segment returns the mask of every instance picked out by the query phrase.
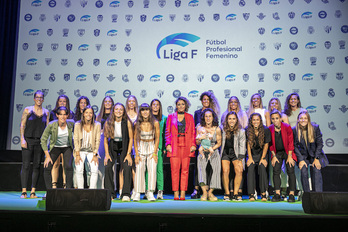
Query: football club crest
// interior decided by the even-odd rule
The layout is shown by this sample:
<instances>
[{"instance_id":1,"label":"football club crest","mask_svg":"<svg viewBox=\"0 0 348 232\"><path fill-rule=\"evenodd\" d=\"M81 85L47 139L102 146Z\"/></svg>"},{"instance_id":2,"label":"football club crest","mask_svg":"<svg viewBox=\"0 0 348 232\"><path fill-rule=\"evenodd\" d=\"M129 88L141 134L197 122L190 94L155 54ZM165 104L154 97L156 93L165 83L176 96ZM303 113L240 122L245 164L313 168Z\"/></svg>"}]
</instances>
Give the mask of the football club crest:
<instances>
[{"instance_id":1,"label":"football club crest","mask_svg":"<svg viewBox=\"0 0 348 232\"><path fill-rule=\"evenodd\" d=\"M82 58L79 58L77 62L77 66L80 67L81 67L85 64L84 63Z\"/></svg>"},{"instance_id":2,"label":"football club crest","mask_svg":"<svg viewBox=\"0 0 348 232\"><path fill-rule=\"evenodd\" d=\"M243 17L245 20L246 21L249 19L250 15L250 13L243 13Z\"/></svg>"},{"instance_id":3,"label":"football club crest","mask_svg":"<svg viewBox=\"0 0 348 232\"><path fill-rule=\"evenodd\" d=\"M338 40L339 48L340 49L345 49L345 41L344 40L340 40L339 42Z\"/></svg>"},{"instance_id":4,"label":"football club crest","mask_svg":"<svg viewBox=\"0 0 348 232\"><path fill-rule=\"evenodd\" d=\"M220 14L216 14L218 13L214 14L213 13L213 18L215 21L219 21L220 19Z\"/></svg>"},{"instance_id":5,"label":"football club crest","mask_svg":"<svg viewBox=\"0 0 348 232\"><path fill-rule=\"evenodd\" d=\"M289 11L288 16L290 19L294 19L295 15L295 12L290 12Z\"/></svg>"},{"instance_id":6,"label":"football club crest","mask_svg":"<svg viewBox=\"0 0 348 232\"><path fill-rule=\"evenodd\" d=\"M91 95L92 97L96 97L98 93L97 89L93 89L92 91L91 89Z\"/></svg>"},{"instance_id":7,"label":"football club crest","mask_svg":"<svg viewBox=\"0 0 348 232\"><path fill-rule=\"evenodd\" d=\"M335 57L331 56L330 56L326 58L328 64L332 65L335 61Z\"/></svg>"},{"instance_id":8,"label":"football club crest","mask_svg":"<svg viewBox=\"0 0 348 232\"><path fill-rule=\"evenodd\" d=\"M344 138L343 145L343 146L348 147L348 138Z\"/></svg>"},{"instance_id":9,"label":"football club crest","mask_svg":"<svg viewBox=\"0 0 348 232\"><path fill-rule=\"evenodd\" d=\"M130 44L126 44L125 49L124 47L125 52L130 52L131 51L131 47Z\"/></svg>"},{"instance_id":10,"label":"football club crest","mask_svg":"<svg viewBox=\"0 0 348 232\"><path fill-rule=\"evenodd\" d=\"M117 23L118 17L118 15L116 14L112 14L111 19L112 23ZM126 17L126 19L127 19L127 18ZM130 20L131 20L131 19L130 18Z\"/></svg>"},{"instance_id":11,"label":"football club crest","mask_svg":"<svg viewBox=\"0 0 348 232\"><path fill-rule=\"evenodd\" d=\"M140 15L140 20L141 22L145 22L147 18L148 17L144 14Z\"/></svg>"},{"instance_id":12,"label":"football club crest","mask_svg":"<svg viewBox=\"0 0 348 232\"><path fill-rule=\"evenodd\" d=\"M246 3L244 0L240 0L239 3L240 8L241 7L243 7L247 4Z\"/></svg>"},{"instance_id":13,"label":"football club crest","mask_svg":"<svg viewBox=\"0 0 348 232\"><path fill-rule=\"evenodd\" d=\"M327 113L329 113L331 109L331 105L323 105L324 111Z\"/></svg>"},{"instance_id":14,"label":"football club crest","mask_svg":"<svg viewBox=\"0 0 348 232\"><path fill-rule=\"evenodd\" d=\"M176 17L176 15L174 14L170 14L169 17L171 22L174 22Z\"/></svg>"},{"instance_id":15,"label":"football club crest","mask_svg":"<svg viewBox=\"0 0 348 232\"><path fill-rule=\"evenodd\" d=\"M42 22L44 22L46 19L46 15L44 14L40 14L39 20Z\"/></svg>"},{"instance_id":16,"label":"football club crest","mask_svg":"<svg viewBox=\"0 0 348 232\"><path fill-rule=\"evenodd\" d=\"M51 49L54 51L56 51L58 49L59 45L58 43L52 43L51 45Z\"/></svg>"},{"instance_id":17,"label":"football club crest","mask_svg":"<svg viewBox=\"0 0 348 232\"><path fill-rule=\"evenodd\" d=\"M99 51L100 51L102 44L96 44L95 47L96 45L96 50Z\"/></svg>"},{"instance_id":18,"label":"football club crest","mask_svg":"<svg viewBox=\"0 0 348 232\"><path fill-rule=\"evenodd\" d=\"M317 62L316 64L317 60L317 57L310 57L310 65L312 66L316 66Z\"/></svg>"},{"instance_id":19,"label":"football club crest","mask_svg":"<svg viewBox=\"0 0 348 232\"><path fill-rule=\"evenodd\" d=\"M262 20L267 16L261 12L256 16L261 20Z\"/></svg>"},{"instance_id":20,"label":"football club crest","mask_svg":"<svg viewBox=\"0 0 348 232\"><path fill-rule=\"evenodd\" d=\"M204 14L200 14L199 19L198 17L199 22L204 22L205 21L205 17Z\"/></svg>"},{"instance_id":21,"label":"football club crest","mask_svg":"<svg viewBox=\"0 0 348 232\"><path fill-rule=\"evenodd\" d=\"M49 81L52 82L53 82L57 79L56 78L54 73L51 73L49 77Z\"/></svg>"},{"instance_id":22,"label":"football club crest","mask_svg":"<svg viewBox=\"0 0 348 232\"><path fill-rule=\"evenodd\" d=\"M64 28L63 31L63 37L68 37L69 31L69 29L68 28Z\"/></svg>"},{"instance_id":23,"label":"football club crest","mask_svg":"<svg viewBox=\"0 0 348 232\"><path fill-rule=\"evenodd\" d=\"M172 114L173 112L173 106L168 106L167 109L168 114Z\"/></svg>"},{"instance_id":24,"label":"football club crest","mask_svg":"<svg viewBox=\"0 0 348 232\"><path fill-rule=\"evenodd\" d=\"M224 6L228 6L230 2L228 1L230 0L222 0L223 7Z\"/></svg>"},{"instance_id":25,"label":"football club crest","mask_svg":"<svg viewBox=\"0 0 348 232\"><path fill-rule=\"evenodd\" d=\"M132 31L132 29L125 29L126 36L129 37Z\"/></svg>"},{"instance_id":26,"label":"football club crest","mask_svg":"<svg viewBox=\"0 0 348 232\"><path fill-rule=\"evenodd\" d=\"M43 49L43 43L37 43L37 51L42 51Z\"/></svg>"},{"instance_id":27,"label":"football club crest","mask_svg":"<svg viewBox=\"0 0 348 232\"><path fill-rule=\"evenodd\" d=\"M67 93L62 89L61 89L56 93L60 96L61 95L65 95Z\"/></svg>"},{"instance_id":28,"label":"football club crest","mask_svg":"<svg viewBox=\"0 0 348 232\"><path fill-rule=\"evenodd\" d=\"M97 17L97 21L100 22L104 21L103 20L103 15L98 15Z\"/></svg>"},{"instance_id":29,"label":"football club crest","mask_svg":"<svg viewBox=\"0 0 348 232\"><path fill-rule=\"evenodd\" d=\"M108 77L107 75L107 78L111 83L116 77L111 74L110 73Z\"/></svg>"},{"instance_id":30,"label":"football club crest","mask_svg":"<svg viewBox=\"0 0 348 232\"><path fill-rule=\"evenodd\" d=\"M70 80L70 74L64 74L64 79L66 82Z\"/></svg>"},{"instance_id":31,"label":"football club crest","mask_svg":"<svg viewBox=\"0 0 348 232\"><path fill-rule=\"evenodd\" d=\"M61 16L62 15L55 14L53 17L56 22L58 22L60 20Z\"/></svg>"},{"instance_id":32,"label":"football club crest","mask_svg":"<svg viewBox=\"0 0 348 232\"><path fill-rule=\"evenodd\" d=\"M68 63L68 59L64 58L61 59L61 64L62 66L66 66Z\"/></svg>"},{"instance_id":33,"label":"football club crest","mask_svg":"<svg viewBox=\"0 0 348 232\"><path fill-rule=\"evenodd\" d=\"M150 1L148 0L143 0L143 7L145 8L149 8L149 5Z\"/></svg>"},{"instance_id":34,"label":"football club crest","mask_svg":"<svg viewBox=\"0 0 348 232\"><path fill-rule=\"evenodd\" d=\"M323 81L325 81L327 77L327 73L320 73L320 76Z\"/></svg>"},{"instance_id":35,"label":"football club crest","mask_svg":"<svg viewBox=\"0 0 348 232\"><path fill-rule=\"evenodd\" d=\"M177 90L174 90L173 93L173 97L175 98L179 98L181 95L181 91Z\"/></svg>"},{"instance_id":36,"label":"football club crest","mask_svg":"<svg viewBox=\"0 0 348 232\"><path fill-rule=\"evenodd\" d=\"M273 18L276 20L280 20L279 14L280 13L276 12L272 14Z\"/></svg>"},{"instance_id":37,"label":"football club crest","mask_svg":"<svg viewBox=\"0 0 348 232\"><path fill-rule=\"evenodd\" d=\"M207 0L207 4L210 8L212 6L213 2L213 0Z\"/></svg>"},{"instance_id":38,"label":"football club crest","mask_svg":"<svg viewBox=\"0 0 348 232\"><path fill-rule=\"evenodd\" d=\"M45 58L45 62L48 67L51 63L52 61L52 58Z\"/></svg>"},{"instance_id":39,"label":"football club crest","mask_svg":"<svg viewBox=\"0 0 348 232\"><path fill-rule=\"evenodd\" d=\"M204 78L204 75L200 74L197 76L197 80L200 82L202 82Z\"/></svg>"},{"instance_id":40,"label":"football club crest","mask_svg":"<svg viewBox=\"0 0 348 232\"><path fill-rule=\"evenodd\" d=\"M294 57L296 58L293 58L293 64L297 66L298 65L300 61L298 57Z\"/></svg>"},{"instance_id":41,"label":"football club crest","mask_svg":"<svg viewBox=\"0 0 348 232\"><path fill-rule=\"evenodd\" d=\"M67 51L71 51L73 46L71 43L67 43L69 44L66 44L66 49Z\"/></svg>"},{"instance_id":42,"label":"football club crest","mask_svg":"<svg viewBox=\"0 0 348 232\"><path fill-rule=\"evenodd\" d=\"M262 35L265 33L265 28L262 27L258 29L259 34Z\"/></svg>"},{"instance_id":43,"label":"football club crest","mask_svg":"<svg viewBox=\"0 0 348 232\"><path fill-rule=\"evenodd\" d=\"M49 89L41 89L42 93L43 92L45 98L48 94L49 90ZM50 106L49 104L47 108L50 108Z\"/></svg>"},{"instance_id":44,"label":"football club crest","mask_svg":"<svg viewBox=\"0 0 348 232\"><path fill-rule=\"evenodd\" d=\"M281 76L281 74L279 73L273 73L273 77L274 81L278 82L280 80Z\"/></svg>"},{"instance_id":45,"label":"football club crest","mask_svg":"<svg viewBox=\"0 0 348 232\"><path fill-rule=\"evenodd\" d=\"M190 21L190 14L184 14L184 21Z\"/></svg>"},{"instance_id":46,"label":"football club crest","mask_svg":"<svg viewBox=\"0 0 348 232\"><path fill-rule=\"evenodd\" d=\"M159 98L160 98L164 95L164 91L162 90L158 90L157 93L156 93Z\"/></svg>"},{"instance_id":47,"label":"football club crest","mask_svg":"<svg viewBox=\"0 0 348 232\"><path fill-rule=\"evenodd\" d=\"M110 51L116 51L117 47L117 45L115 44L110 44Z\"/></svg>"},{"instance_id":48,"label":"football club crest","mask_svg":"<svg viewBox=\"0 0 348 232\"><path fill-rule=\"evenodd\" d=\"M289 75L289 79L291 82L295 81L296 77L295 73L290 73Z\"/></svg>"},{"instance_id":49,"label":"football club crest","mask_svg":"<svg viewBox=\"0 0 348 232\"><path fill-rule=\"evenodd\" d=\"M315 97L317 96L317 89L310 89L310 96Z\"/></svg>"},{"instance_id":50,"label":"football club crest","mask_svg":"<svg viewBox=\"0 0 348 232\"><path fill-rule=\"evenodd\" d=\"M189 79L189 78L187 74L183 74L182 80L183 82L187 82Z\"/></svg>"},{"instance_id":51,"label":"football club crest","mask_svg":"<svg viewBox=\"0 0 348 232\"><path fill-rule=\"evenodd\" d=\"M127 68L131 63L131 59L124 59L124 62Z\"/></svg>"},{"instance_id":52,"label":"football club crest","mask_svg":"<svg viewBox=\"0 0 348 232\"><path fill-rule=\"evenodd\" d=\"M95 29L94 32L94 36L97 37L100 35L100 29Z\"/></svg>"},{"instance_id":53,"label":"football club crest","mask_svg":"<svg viewBox=\"0 0 348 232\"><path fill-rule=\"evenodd\" d=\"M141 82L144 80L144 75L143 74L139 74L138 76L137 74L137 79L140 83Z\"/></svg>"},{"instance_id":54,"label":"football club crest","mask_svg":"<svg viewBox=\"0 0 348 232\"><path fill-rule=\"evenodd\" d=\"M37 81L41 80L41 74L39 73L35 73L34 76L34 80Z\"/></svg>"},{"instance_id":55,"label":"football club crest","mask_svg":"<svg viewBox=\"0 0 348 232\"><path fill-rule=\"evenodd\" d=\"M224 93L225 98L230 98L231 90L230 89L226 89L225 88Z\"/></svg>"},{"instance_id":56,"label":"football club crest","mask_svg":"<svg viewBox=\"0 0 348 232\"><path fill-rule=\"evenodd\" d=\"M25 52L29 47L29 44L27 43L23 43L22 47Z\"/></svg>"},{"instance_id":57,"label":"football club crest","mask_svg":"<svg viewBox=\"0 0 348 232\"><path fill-rule=\"evenodd\" d=\"M336 129L335 125L333 121L329 122L328 121L328 125L329 129L333 130L337 130Z\"/></svg>"},{"instance_id":58,"label":"football club crest","mask_svg":"<svg viewBox=\"0 0 348 232\"><path fill-rule=\"evenodd\" d=\"M134 6L134 1L130 0L128 2L128 7L131 8Z\"/></svg>"},{"instance_id":59,"label":"football club crest","mask_svg":"<svg viewBox=\"0 0 348 232\"><path fill-rule=\"evenodd\" d=\"M259 92L257 93L259 93L261 97L264 97L265 93L265 90L261 89L257 91Z\"/></svg>"},{"instance_id":60,"label":"football club crest","mask_svg":"<svg viewBox=\"0 0 348 232\"><path fill-rule=\"evenodd\" d=\"M131 91L129 89L125 89L127 90L124 90L123 95L126 99L127 98L131 95Z\"/></svg>"},{"instance_id":61,"label":"football club crest","mask_svg":"<svg viewBox=\"0 0 348 232\"><path fill-rule=\"evenodd\" d=\"M16 104L17 113L18 112L20 112L23 108L23 104Z\"/></svg>"},{"instance_id":62,"label":"football club crest","mask_svg":"<svg viewBox=\"0 0 348 232\"><path fill-rule=\"evenodd\" d=\"M240 93L243 98L246 98L248 95L248 90L247 89L244 89L240 90Z\"/></svg>"},{"instance_id":63,"label":"football club crest","mask_svg":"<svg viewBox=\"0 0 348 232\"><path fill-rule=\"evenodd\" d=\"M20 75L20 80L22 80L23 81L26 77L27 74L25 73L20 73L19 77Z\"/></svg>"},{"instance_id":64,"label":"football club crest","mask_svg":"<svg viewBox=\"0 0 348 232\"><path fill-rule=\"evenodd\" d=\"M249 74L243 74L243 80L244 82L248 82L249 78Z\"/></svg>"},{"instance_id":65,"label":"football club crest","mask_svg":"<svg viewBox=\"0 0 348 232\"><path fill-rule=\"evenodd\" d=\"M255 4L257 5L261 5L262 4L262 0L255 0Z\"/></svg>"},{"instance_id":66,"label":"football club crest","mask_svg":"<svg viewBox=\"0 0 348 232\"><path fill-rule=\"evenodd\" d=\"M259 78L258 82L264 82L264 73L259 73L258 76L258 80Z\"/></svg>"},{"instance_id":67,"label":"football club crest","mask_svg":"<svg viewBox=\"0 0 348 232\"><path fill-rule=\"evenodd\" d=\"M343 112L341 113L346 113L348 109L346 105L342 105L339 109Z\"/></svg>"},{"instance_id":68,"label":"football club crest","mask_svg":"<svg viewBox=\"0 0 348 232\"><path fill-rule=\"evenodd\" d=\"M329 34L331 32L332 28L332 26L325 26L324 29L325 32Z\"/></svg>"},{"instance_id":69,"label":"football club crest","mask_svg":"<svg viewBox=\"0 0 348 232\"><path fill-rule=\"evenodd\" d=\"M74 94L76 98L77 96L77 98L81 96L80 91L80 89L76 89L78 90L74 90Z\"/></svg>"},{"instance_id":70,"label":"football club crest","mask_svg":"<svg viewBox=\"0 0 348 232\"><path fill-rule=\"evenodd\" d=\"M84 29L77 29L77 34L81 37L85 35L86 30Z\"/></svg>"},{"instance_id":71,"label":"football club crest","mask_svg":"<svg viewBox=\"0 0 348 232\"><path fill-rule=\"evenodd\" d=\"M328 92L328 96L331 98L335 97L335 93L333 88L330 88Z\"/></svg>"},{"instance_id":72,"label":"football club crest","mask_svg":"<svg viewBox=\"0 0 348 232\"><path fill-rule=\"evenodd\" d=\"M162 9L166 4L166 0L158 0L158 4Z\"/></svg>"},{"instance_id":73,"label":"football club crest","mask_svg":"<svg viewBox=\"0 0 348 232\"><path fill-rule=\"evenodd\" d=\"M147 91L145 90L141 90L140 95L141 98L146 98L147 94Z\"/></svg>"},{"instance_id":74,"label":"football club crest","mask_svg":"<svg viewBox=\"0 0 348 232\"><path fill-rule=\"evenodd\" d=\"M93 74L93 80L96 82L98 82L100 77L100 74Z\"/></svg>"},{"instance_id":75,"label":"football club crest","mask_svg":"<svg viewBox=\"0 0 348 232\"><path fill-rule=\"evenodd\" d=\"M80 4L83 8L87 6L88 1L86 0L80 0Z\"/></svg>"},{"instance_id":76,"label":"football club crest","mask_svg":"<svg viewBox=\"0 0 348 232\"><path fill-rule=\"evenodd\" d=\"M100 59L94 59L93 62L94 67L95 66L99 66L100 62Z\"/></svg>"},{"instance_id":77,"label":"football club crest","mask_svg":"<svg viewBox=\"0 0 348 232\"><path fill-rule=\"evenodd\" d=\"M178 9L181 5L181 0L175 0L175 5Z\"/></svg>"},{"instance_id":78,"label":"football club crest","mask_svg":"<svg viewBox=\"0 0 348 232\"><path fill-rule=\"evenodd\" d=\"M129 82L129 79L127 74L123 74L125 75L122 75L122 80L125 82Z\"/></svg>"},{"instance_id":79,"label":"football club crest","mask_svg":"<svg viewBox=\"0 0 348 232\"><path fill-rule=\"evenodd\" d=\"M211 78L211 79L213 82L217 82L221 79L220 78L218 74L213 74Z\"/></svg>"},{"instance_id":80,"label":"football club crest","mask_svg":"<svg viewBox=\"0 0 348 232\"><path fill-rule=\"evenodd\" d=\"M329 41L325 41L324 45L326 49L330 49L331 47L331 42Z\"/></svg>"},{"instance_id":81,"label":"football club crest","mask_svg":"<svg viewBox=\"0 0 348 232\"><path fill-rule=\"evenodd\" d=\"M127 22L131 22L133 18L133 15L129 14L127 14L126 16L125 14L125 19Z\"/></svg>"},{"instance_id":82,"label":"football club crest","mask_svg":"<svg viewBox=\"0 0 348 232\"><path fill-rule=\"evenodd\" d=\"M336 79L338 80L342 80L344 77L343 73L341 72L337 73L336 74Z\"/></svg>"}]
</instances>

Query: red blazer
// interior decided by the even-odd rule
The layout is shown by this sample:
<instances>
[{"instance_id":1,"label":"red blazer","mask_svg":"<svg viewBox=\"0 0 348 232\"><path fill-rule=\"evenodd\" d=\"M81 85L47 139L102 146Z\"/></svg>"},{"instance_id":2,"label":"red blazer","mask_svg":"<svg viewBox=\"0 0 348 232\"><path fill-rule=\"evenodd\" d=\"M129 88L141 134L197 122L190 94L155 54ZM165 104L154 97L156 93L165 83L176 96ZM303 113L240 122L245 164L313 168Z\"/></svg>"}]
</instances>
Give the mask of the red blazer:
<instances>
[{"instance_id":1,"label":"red blazer","mask_svg":"<svg viewBox=\"0 0 348 232\"><path fill-rule=\"evenodd\" d=\"M166 136L166 147L171 144L172 149L172 153L167 151L167 157L173 157L177 156L178 142L178 129L177 125L178 120L178 116L177 112L173 113L173 114L169 115L167 120L165 136ZM195 152L190 152L190 147L195 146L196 148L196 143L195 138L196 136L194 120L192 115L185 112L184 116L186 125L185 130L185 154L188 154L189 157L195 157Z\"/></svg>"},{"instance_id":2,"label":"red blazer","mask_svg":"<svg viewBox=\"0 0 348 232\"><path fill-rule=\"evenodd\" d=\"M292 151L292 158L296 161L297 161L297 157L294 151L294 145L293 134L291 126L285 123L281 122L281 132L283 143L286 153L287 154L289 154L289 151ZM269 148L271 152L274 151L272 152L276 153L275 140L275 128L273 124L269 126L269 129L271 133L272 142ZM273 154L272 153L271 158L273 158Z\"/></svg>"}]
</instances>

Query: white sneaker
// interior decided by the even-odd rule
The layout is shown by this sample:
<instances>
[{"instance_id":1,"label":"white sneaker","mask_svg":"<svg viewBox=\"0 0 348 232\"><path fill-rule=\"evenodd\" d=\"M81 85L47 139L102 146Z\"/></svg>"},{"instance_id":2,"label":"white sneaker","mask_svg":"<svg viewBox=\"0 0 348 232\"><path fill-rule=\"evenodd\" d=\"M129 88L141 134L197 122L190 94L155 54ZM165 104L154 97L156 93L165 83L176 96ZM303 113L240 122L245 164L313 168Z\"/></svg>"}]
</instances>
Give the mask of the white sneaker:
<instances>
[{"instance_id":1,"label":"white sneaker","mask_svg":"<svg viewBox=\"0 0 348 232\"><path fill-rule=\"evenodd\" d=\"M154 196L152 191L148 191L147 194L147 199L150 201L156 201L155 197Z\"/></svg>"},{"instance_id":2,"label":"white sneaker","mask_svg":"<svg viewBox=\"0 0 348 232\"><path fill-rule=\"evenodd\" d=\"M132 195L134 194L134 195L133 199L132 197L133 201L140 201L140 193L138 193L134 192Z\"/></svg>"},{"instance_id":3,"label":"white sneaker","mask_svg":"<svg viewBox=\"0 0 348 232\"><path fill-rule=\"evenodd\" d=\"M133 200L136 193L134 190L135 189L132 190L131 199Z\"/></svg>"},{"instance_id":4,"label":"white sneaker","mask_svg":"<svg viewBox=\"0 0 348 232\"><path fill-rule=\"evenodd\" d=\"M129 196L123 196L122 198L122 202L129 202L130 200Z\"/></svg>"},{"instance_id":5,"label":"white sneaker","mask_svg":"<svg viewBox=\"0 0 348 232\"><path fill-rule=\"evenodd\" d=\"M159 190L157 195L157 199L163 199L163 190Z\"/></svg>"}]
</instances>

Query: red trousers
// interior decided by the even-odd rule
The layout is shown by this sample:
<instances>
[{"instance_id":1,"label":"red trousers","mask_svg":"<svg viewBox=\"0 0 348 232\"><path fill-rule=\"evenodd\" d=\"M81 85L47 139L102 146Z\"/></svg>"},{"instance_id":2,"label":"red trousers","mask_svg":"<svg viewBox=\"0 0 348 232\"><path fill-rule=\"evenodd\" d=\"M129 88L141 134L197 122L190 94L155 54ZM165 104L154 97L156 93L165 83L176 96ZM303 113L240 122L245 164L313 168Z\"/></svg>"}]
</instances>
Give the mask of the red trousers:
<instances>
[{"instance_id":1,"label":"red trousers","mask_svg":"<svg viewBox=\"0 0 348 232\"><path fill-rule=\"evenodd\" d=\"M178 145L177 154L175 154L175 157L170 157L171 168L172 186L172 190L175 191L179 191L179 180L180 182L180 190L183 191L187 191L189 172L190 159L189 154L187 151L185 154L185 142L184 137L178 137Z\"/></svg>"}]
</instances>

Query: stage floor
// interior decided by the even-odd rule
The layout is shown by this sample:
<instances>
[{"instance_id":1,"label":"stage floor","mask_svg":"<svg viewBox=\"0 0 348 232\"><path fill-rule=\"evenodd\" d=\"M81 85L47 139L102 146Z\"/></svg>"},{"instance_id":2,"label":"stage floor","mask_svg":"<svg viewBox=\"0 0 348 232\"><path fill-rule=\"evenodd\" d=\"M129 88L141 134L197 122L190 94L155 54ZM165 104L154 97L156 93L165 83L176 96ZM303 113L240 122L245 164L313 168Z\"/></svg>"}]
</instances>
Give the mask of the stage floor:
<instances>
[{"instance_id":1,"label":"stage floor","mask_svg":"<svg viewBox=\"0 0 348 232\"><path fill-rule=\"evenodd\" d=\"M328 231L334 229L339 229L346 225L348 215L319 215L305 214L302 208L302 203L298 201L294 203L282 202L263 202L259 199L255 202L249 202L246 195L242 202L226 202L222 201L223 196L218 196L219 202L203 202L199 200L173 201L173 195L164 195L165 199L154 202L143 200L139 202L123 202L119 200L113 200L109 211L45 211L45 202L42 198L32 199L20 199L20 192L0 192L0 231L18 231L27 228L37 231L84 231L103 231L112 228L118 231L179 231L215 231L229 229L248 231L269 231L273 228L288 228L292 231L307 231L311 229L317 231ZM37 192L38 197L42 197L46 192Z\"/></svg>"},{"instance_id":2,"label":"stage floor","mask_svg":"<svg viewBox=\"0 0 348 232\"><path fill-rule=\"evenodd\" d=\"M304 213L301 201L296 201L295 203L281 202L270 202L272 201L263 202L259 199L254 202L249 202L247 196L244 196L242 202L224 202L222 196L216 196L220 199L217 202L201 201L197 199L193 200L188 195L185 201L173 201L173 195L164 195L165 200L159 200L152 202L146 200L142 200L138 202L123 202L118 199L112 200L111 209L104 213L138 213L171 214L180 214L223 215L266 215L289 216L311 216ZM46 192L36 192L39 198L35 199L28 198L24 200L20 198L20 192L0 192L0 210L19 211L45 211L45 201L41 198Z\"/></svg>"}]
</instances>

